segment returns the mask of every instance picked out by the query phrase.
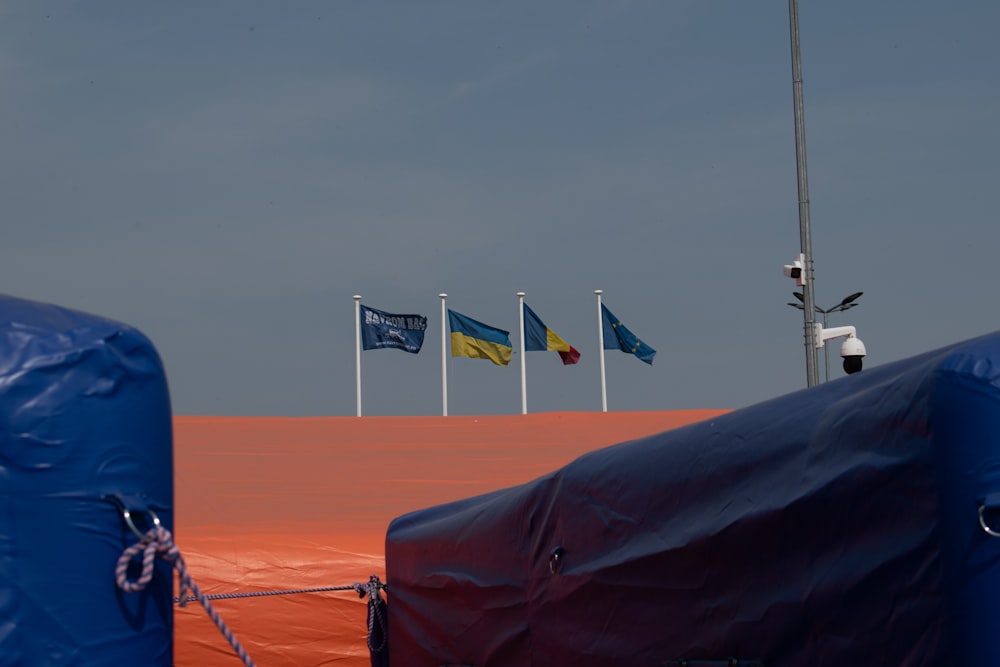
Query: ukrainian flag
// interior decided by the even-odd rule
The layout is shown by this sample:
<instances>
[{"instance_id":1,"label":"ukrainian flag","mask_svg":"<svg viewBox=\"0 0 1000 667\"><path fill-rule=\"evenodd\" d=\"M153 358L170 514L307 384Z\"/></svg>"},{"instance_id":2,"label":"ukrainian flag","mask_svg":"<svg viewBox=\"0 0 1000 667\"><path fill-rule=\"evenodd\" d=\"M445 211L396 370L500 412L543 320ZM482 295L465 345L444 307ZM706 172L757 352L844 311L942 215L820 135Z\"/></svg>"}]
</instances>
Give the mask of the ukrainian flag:
<instances>
[{"instance_id":1,"label":"ukrainian flag","mask_svg":"<svg viewBox=\"0 0 1000 667\"><path fill-rule=\"evenodd\" d=\"M461 356L482 359L487 359L498 365L504 366L508 365L512 354L512 345L509 338L509 332L489 326L452 310L448 309L449 324L450 328L452 356L457 357Z\"/></svg>"}]
</instances>

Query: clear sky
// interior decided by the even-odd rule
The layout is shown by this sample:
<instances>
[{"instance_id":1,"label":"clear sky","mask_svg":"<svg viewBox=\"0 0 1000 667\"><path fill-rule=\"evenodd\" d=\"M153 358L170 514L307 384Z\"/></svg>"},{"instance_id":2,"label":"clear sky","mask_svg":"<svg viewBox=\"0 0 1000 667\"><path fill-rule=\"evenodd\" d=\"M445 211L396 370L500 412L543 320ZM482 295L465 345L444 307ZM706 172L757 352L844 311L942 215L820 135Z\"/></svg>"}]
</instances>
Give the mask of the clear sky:
<instances>
[{"instance_id":1,"label":"clear sky","mask_svg":"<svg viewBox=\"0 0 1000 667\"><path fill-rule=\"evenodd\" d=\"M651 367L615 350L606 354L609 410L739 408L806 386L802 312L787 306L795 285L781 273L800 248L787 2L736 0L617 2L163 2L11 0L0 5L0 211L0 292L92 312L133 325L150 337L164 361L176 414L253 415L354 415L355 407L354 293L369 307L431 318L423 352L372 351L362 354L363 412L374 415L441 414L440 291L449 293L448 307L517 335L517 290L550 328L582 352L580 364L563 368L556 353L531 352L526 359L529 412L601 409L595 289L604 289L604 303L659 354ZM867 368L996 330L1000 128L1000 4L993 0L801 2L800 13L812 240L817 305L832 306L849 293L865 291L857 308L830 317L830 326L853 324L868 348ZM505 368L466 358L448 359L449 412L455 415L520 412L520 360ZM837 341L831 345L831 378L843 378Z\"/></svg>"}]
</instances>

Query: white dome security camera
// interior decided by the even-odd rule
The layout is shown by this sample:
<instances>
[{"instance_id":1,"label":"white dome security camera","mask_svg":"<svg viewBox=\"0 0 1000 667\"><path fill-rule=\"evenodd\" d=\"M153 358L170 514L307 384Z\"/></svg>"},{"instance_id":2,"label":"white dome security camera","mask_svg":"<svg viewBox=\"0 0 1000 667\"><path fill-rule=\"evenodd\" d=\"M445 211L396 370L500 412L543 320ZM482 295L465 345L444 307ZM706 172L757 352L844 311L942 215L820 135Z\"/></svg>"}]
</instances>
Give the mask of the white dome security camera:
<instances>
[{"instance_id":1,"label":"white dome security camera","mask_svg":"<svg viewBox=\"0 0 1000 667\"><path fill-rule=\"evenodd\" d=\"M862 370L862 360L866 355L866 349L864 344L860 339L855 336L848 336L841 345L840 354L843 359L843 366L845 373L852 374Z\"/></svg>"},{"instance_id":2,"label":"white dome security camera","mask_svg":"<svg viewBox=\"0 0 1000 667\"><path fill-rule=\"evenodd\" d=\"M824 329L820 324L815 324L816 347L821 348L825 346L825 341L840 337L847 337L842 344L840 352L843 362L844 371L848 374L856 373L862 370L862 360L867 354L864 343L856 335L856 330L854 326L847 326Z\"/></svg>"}]
</instances>

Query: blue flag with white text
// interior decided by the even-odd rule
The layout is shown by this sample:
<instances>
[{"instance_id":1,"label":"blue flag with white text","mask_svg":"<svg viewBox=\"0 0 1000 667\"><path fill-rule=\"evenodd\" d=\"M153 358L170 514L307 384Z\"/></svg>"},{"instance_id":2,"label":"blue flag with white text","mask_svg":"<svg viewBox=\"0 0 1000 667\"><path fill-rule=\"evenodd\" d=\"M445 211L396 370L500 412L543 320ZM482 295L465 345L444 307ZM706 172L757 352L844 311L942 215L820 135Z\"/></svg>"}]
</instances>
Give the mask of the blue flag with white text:
<instances>
[{"instance_id":1,"label":"blue flag with white text","mask_svg":"<svg viewBox=\"0 0 1000 667\"><path fill-rule=\"evenodd\" d=\"M604 349L618 349L627 353L632 354L645 363L652 365L656 351L638 338L616 317L601 303L602 317Z\"/></svg>"},{"instance_id":2,"label":"blue flag with white text","mask_svg":"<svg viewBox=\"0 0 1000 667\"><path fill-rule=\"evenodd\" d=\"M364 350L391 348L400 349L414 354L420 352L427 324L427 317L413 314L394 314L371 308L359 304L362 345Z\"/></svg>"}]
</instances>

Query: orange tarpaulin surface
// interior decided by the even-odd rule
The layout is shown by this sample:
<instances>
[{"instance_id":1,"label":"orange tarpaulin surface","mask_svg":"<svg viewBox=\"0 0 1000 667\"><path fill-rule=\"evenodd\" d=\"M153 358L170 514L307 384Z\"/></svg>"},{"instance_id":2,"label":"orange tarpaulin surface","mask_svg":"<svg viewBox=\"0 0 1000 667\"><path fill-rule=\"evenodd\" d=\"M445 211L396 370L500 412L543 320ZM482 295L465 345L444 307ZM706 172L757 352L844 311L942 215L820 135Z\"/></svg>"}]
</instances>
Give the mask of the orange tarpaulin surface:
<instances>
[{"instance_id":1,"label":"orange tarpaulin surface","mask_svg":"<svg viewBox=\"0 0 1000 667\"><path fill-rule=\"evenodd\" d=\"M208 595L348 586L367 582L372 573L384 580L384 540L391 519L411 511L531 481L564 465L586 452L714 417L724 410L615 413L554 413L506 416L274 418L218 417L174 417L175 503L174 539L196 584ZM368 666L370 662L367 644L366 603L352 590L215 600L212 606L255 663L261 667ZM196 601L175 609L175 665L179 667L237 667L243 664L200 605Z\"/></svg>"}]
</instances>

